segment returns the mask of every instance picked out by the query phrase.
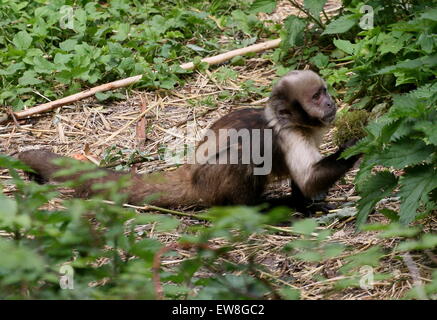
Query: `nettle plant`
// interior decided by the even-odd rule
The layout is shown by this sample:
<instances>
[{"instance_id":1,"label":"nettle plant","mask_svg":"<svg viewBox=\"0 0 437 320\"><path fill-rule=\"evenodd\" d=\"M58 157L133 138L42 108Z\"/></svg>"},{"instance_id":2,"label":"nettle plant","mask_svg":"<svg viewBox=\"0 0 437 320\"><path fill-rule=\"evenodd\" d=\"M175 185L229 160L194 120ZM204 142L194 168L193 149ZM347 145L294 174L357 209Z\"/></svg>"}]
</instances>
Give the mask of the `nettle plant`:
<instances>
[{"instance_id":1,"label":"nettle plant","mask_svg":"<svg viewBox=\"0 0 437 320\"><path fill-rule=\"evenodd\" d=\"M362 225L378 201L390 195L395 190L401 201L399 215L385 209L386 214L394 219L406 224L435 210L437 201L437 174L436 170L437 150L437 82L435 78L437 74L437 63L435 31L437 30L437 5L427 9L423 4L416 7L413 0L407 12L395 17L397 21L390 24L359 32L354 40L333 40L334 45L347 54L343 60L351 61L350 77L346 83L348 90L346 100L352 102L352 108L365 108L373 112L375 120L368 125L367 130L368 136L353 148L347 151L346 156L364 152L364 158L356 179L357 190L363 198L358 202L358 225ZM381 10L380 16L385 13L386 8ZM397 13L395 5L391 12ZM375 4L383 5L375 0Z\"/></svg>"}]
</instances>

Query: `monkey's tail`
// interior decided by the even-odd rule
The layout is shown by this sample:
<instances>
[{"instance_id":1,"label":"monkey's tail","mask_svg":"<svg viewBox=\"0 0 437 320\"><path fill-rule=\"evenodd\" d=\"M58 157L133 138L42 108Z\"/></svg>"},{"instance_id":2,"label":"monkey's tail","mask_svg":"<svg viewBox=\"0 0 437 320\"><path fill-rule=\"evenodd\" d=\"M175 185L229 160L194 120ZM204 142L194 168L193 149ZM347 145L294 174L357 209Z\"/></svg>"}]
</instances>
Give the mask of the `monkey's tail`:
<instances>
[{"instance_id":1,"label":"monkey's tail","mask_svg":"<svg viewBox=\"0 0 437 320\"><path fill-rule=\"evenodd\" d=\"M56 174L59 170L65 169L69 170L69 165L62 165L54 164L53 161L57 159L68 159L68 163L79 161L61 156L46 150L30 150L18 153L18 159L35 171L29 174L33 179L41 183L52 181L57 182L76 181L81 180L74 187L75 192L77 197L87 198L99 194L105 196L108 194L107 190L94 188L95 185L113 181L117 181L124 177L128 179L128 186L122 189L121 192L126 194L128 203L136 205L151 204L164 207L175 207L183 205L200 205L199 200L195 195L192 189L191 182L191 169L189 165L185 165L172 172L160 173L146 175L118 172L107 169L95 167L86 169L60 176ZM90 177L84 180L85 175Z\"/></svg>"}]
</instances>

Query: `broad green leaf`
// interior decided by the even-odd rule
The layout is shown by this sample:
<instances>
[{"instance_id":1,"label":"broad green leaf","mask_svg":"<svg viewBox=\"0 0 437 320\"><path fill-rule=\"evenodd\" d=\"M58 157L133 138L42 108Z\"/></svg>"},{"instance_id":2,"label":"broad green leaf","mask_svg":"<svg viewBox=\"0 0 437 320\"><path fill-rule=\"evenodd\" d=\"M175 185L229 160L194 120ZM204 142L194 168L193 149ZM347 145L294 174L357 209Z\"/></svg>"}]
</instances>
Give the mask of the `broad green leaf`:
<instances>
[{"instance_id":1,"label":"broad green leaf","mask_svg":"<svg viewBox=\"0 0 437 320\"><path fill-rule=\"evenodd\" d=\"M336 47L350 55L353 55L355 50L355 45L353 44L349 41L348 40L334 39L333 42Z\"/></svg>"},{"instance_id":2,"label":"broad green leaf","mask_svg":"<svg viewBox=\"0 0 437 320\"><path fill-rule=\"evenodd\" d=\"M282 287L284 288L279 289L279 294L286 300L299 300L300 298L300 291L297 289L286 287Z\"/></svg>"},{"instance_id":3,"label":"broad green leaf","mask_svg":"<svg viewBox=\"0 0 437 320\"><path fill-rule=\"evenodd\" d=\"M437 147L437 120L430 121L424 120L423 121L419 121L414 124L414 129L423 132L425 136L425 141L433 144Z\"/></svg>"},{"instance_id":4,"label":"broad green leaf","mask_svg":"<svg viewBox=\"0 0 437 320\"><path fill-rule=\"evenodd\" d=\"M2 194L0 194L0 226L7 227L12 227L12 225L16 216L17 212L17 204L15 200L7 197Z\"/></svg>"},{"instance_id":5,"label":"broad green leaf","mask_svg":"<svg viewBox=\"0 0 437 320\"><path fill-rule=\"evenodd\" d=\"M291 14L284 22L284 31L281 36L282 39L281 46L283 48L286 50L297 45L300 45L303 41L303 32L307 24L305 20L297 17Z\"/></svg>"},{"instance_id":6,"label":"broad green leaf","mask_svg":"<svg viewBox=\"0 0 437 320\"><path fill-rule=\"evenodd\" d=\"M54 58L54 62L56 65L60 64L64 64L68 62L73 56L73 54L65 54L57 53Z\"/></svg>"},{"instance_id":7,"label":"broad green leaf","mask_svg":"<svg viewBox=\"0 0 437 320\"><path fill-rule=\"evenodd\" d=\"M23 76L18 79L18 83L23 86L30 86L39 84L45 82L41 80L36 78L36 73L32 71L26 71L23 75Z\"/></svg>"},{"instance_id":8,"label":"broad green leaf","mask_svg":"<svg viewBox=\"0 0 437 320\"><path fill-rule=\"evenodd\" d=\"M32 42L32 37L25 31L19 31L14 37L12 41L17 48L23 50L25 50L29 48Z\"/></svg>"},{"instance_id":9,"label":"broad green leaf","mask_svg":"<svg viewBox=\"0 0 437 320\"><path fill-rule=\"evenodd\" d=\"M122 23L118 26L117 30L114 31L115 35L111 38L117 41L123 41L127 39L130 29L130 25L126 23Z\"/></svg>"},{"instance_id":10,"label":"broad green leaf","mask_svg":"<svg viewBox=\"0 0 437 320\"><path fill-rule=\"evenodd\" d=\"M433 35L423 34L421 34L417 42L421 47L423 51L424 51L428 54L430 54L433 52L433 48L436 40L433 39Z\"/></svg>"},{"instance_id":11,"label":"broad green leaf","mask_svg":"<svg viewBox=\"0 0 437 320\"><path fill-rule=\"evenodd\" d=\"M20 63L15 63L11 64L5 69L4 70L0 69L0 75L12 75L17 73L17 72L26 68L25 64L22 62L18 62Z\"/></svg>"},{"instance_id":12,"label":"broad green leaf","mask_svg":"<svg viewBox=\"0 0 437 320\"><path fill-rule=\"evenodd\" d=\"M197 52L208 52L210 51L203 48L193 44L187 44L187 47Z\"/></svg>"},{"instance_id":13,"label":"broad green leaf","mask_svg":"<svg viewBox=\"0 0 437 320\"><path fill-rule=\"evenodd\" d=\"M318 68L322 69L326 67L328 65L329 61L329 57L321 53L318 53L318 54L310 59L311 62L315 64Z\"/></svg>"},{"instance_id":14,"label":"broad green leaf","mask_svg":"<svg viewBox=\"0 0 437 320\"><path fill-rule=\"evenodd\" d=\"M396 54L397 53L402 49L404 48L404 43L398 39L394 38L386 38L381 44L379 48L379 51L381 55L385 54L386 53L392 53Z\"/></svg>"},{"instance_id":15,"label":"broad green leaf","mask_svg":"<svg viewBox=\"0 0 437 320\"><path fill-rule=\"evenodd\" d=\"M304 252L299 252L293 255L295 257L301 260L309 262L317 262L322 260L322 255L319 253L315 251L302 251Z\"/></svg>"},{"instance_id":16,"label":"broad green leaf","mask_svg":"<svg viewBox=\"0 0 437 320\"><path fill-rule=\"evenodd\" d=\"M304 0L304 7L308 9L311 15L319 20L320 14L327 0Z\"/></svg>"},{"instance_id":17,"label":"broad green leaf","mask_svg":"<svg viewBox=\"0 0 437 320\"><path fill-rule=\"evenodd\" d=\"M351 29L354 25L357 25L358 20L355 16L351 15L345 15L333 21L328 25L327 24L326 28L322 34L322 35L335 34L341 34L346 32Z\"/></svg>"},{"instance_id":18,"label":"broad green leaf","mask_svg":"<svg viewBox=\"0 0 437 320\"><path fill-rule=\"evenodd\" d=\"M318 225L318 224L315 219L305 219L294 223L293 226L293 230L294 232L306 235L309 235L314 232Z\"/></svg>"},{"instance_id":19,"label":"broad green leaf","mask_svg":"<svg viewBox=\"0 0 437 320\"><path fill-rule=\"evenodd\" d=\"M263 12L267 13L271 13L275 10L276 6L276 0L255 0L252 4L250 8L250 11L254 13Z\"/></svg>"},{"instance_id":20,"label":"broad green leaf","mask_svg":"<svg viewBox=\"0 0 437 320\"><path fill-rule=\"evenodd\" d=\"M2 277L2 284L8 285L9 284L21 284L28 281L34 281L40 277L45 268L45 264L42 258L34 251L27 247L18 245L10 240L0 239L0 253L1 251L0 268Z\"/></svg>"},{"instance_id":21,"label":"broad green leaf","mask_svg":"<svg viewBox=\"0 0 437 320\"><path fill-rule=\"evenodd\" d=\"M427 12L423 13L420 17L420 18L425 19L434 20L432 21L437 21L437 8L432 8L434 9L427 10Z\"/></svg>"},{"instance_id":22,"label":"broad green leaf","mask_svg":"<svg viewBox=\"0 0 437 320\"><path fill-rule=\"evenodd\" d=\"M78 41L73 39L67 39L59 44L59 47L63 50L69 52L74 50L76 45L78 44Z\"/></svg>"},{"instance_id":23,"label":"broad green leaf","mask_svg":"<svg viewBox=\"0 0 437 320\"><path fill-rule=\"evenodd\" d=\"M398 178L388 171L381 171L371 176L359 185L359 189L361 198L358 202L358 208L357 223L360 227L366 220L369 214L376 204L380 200L389 195L396 186L398 181Z\"/></svg>"},{"instance_id":24,"label":"broad green leaf","mask_svg":"<svg viewBox=\"0 0 437 320\"><path fill-rule=\"evenodd\" d=\"M429 193L437 187L437 170L431 164L426 166L419 166L406 169L404 176L402 176L399 182L401 186L399 194L401 198L400 217L400 223L407 224L413 221L417 215L417 210L420 204L424 202L427 198L427 194Z\"/></svg>"},{"instance_id":25,"label":"broad green leaf","mask_svg":"<svg viewBox=\"0 0 437 320\"><path fill-rule=\"evenodd\" d=\"M382 152L381 153L372 155L372 159L377 163L386 166L390 166L398 169L402 169L407 166L418 164L426 160L429 160L432 154L436 151L434 147L430 145L426 145L423 141L415 139L403 138L402 140L396 141Z\"/></svg>"},{"instance_id":26,"label":"broad green leaf","mask_svg":"<svg viewBox=\"0 0 437 320\"><path fill-rule=\"evenodd\" d=\"M38 73L48 74L52 73L52 71L56 70L56 68L54 64L43 57L39 56L37 56L33 58L34 64L34 70Z\"/></svg>"},{"instance_id":27,"label":"broad green leaf","mask_svg":"<svg viewBox=\"0 0 437 320\"><path fill-rule=\"evenodd\" d=\"M431 249L431 250L436 248L437 246L437 235L435 234L424 234L420 240L416 241L410 240L412 241L405 241L399 244L397 248L398 250L403 251L422 250Z\"/></svg>"},{"instance_id":28,"label":"broad green leaf","mask_svg":"<svg viewBox=\"0 0 437 320\"><path fill-rule=\"evenodd\" d=\"M374 246L364 251L354 255L348 257L345 259L349 262L340 268L340 272L344 273L352 269L363 266L372 266L376 267L379 261L383 256L384 254L380 246Z\"/></svg>"}]
</instances>

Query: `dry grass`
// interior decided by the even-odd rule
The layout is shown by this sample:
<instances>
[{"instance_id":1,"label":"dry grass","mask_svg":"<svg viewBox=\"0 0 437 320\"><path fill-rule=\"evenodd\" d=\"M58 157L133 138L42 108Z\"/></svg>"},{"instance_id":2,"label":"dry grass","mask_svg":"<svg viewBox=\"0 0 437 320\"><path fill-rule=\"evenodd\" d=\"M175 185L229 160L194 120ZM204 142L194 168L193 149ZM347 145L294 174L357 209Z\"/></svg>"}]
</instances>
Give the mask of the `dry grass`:
<instances>
[{"instance_id":1,"label":"dry grass","mask_svg":"<svg viewBox=\"0 0 437 320\"><path fill-rule=\"evenodd\" d=\"M11 154L29 148L47 148L57 153L69 156L82 153L86 150L97 159L102 157L104 150L112 146L133 151L137 148L136 125L144 103L149 111L145 114L147 137L141 151L151 156L158 154L160 145L179 144L186 130L187 119L199 131L210 126L215 120L233 110L250 106L262 106L265 101L261 96L250 96L246 99L234 99L242 91L241 83L251 78L259 86L269 86L275 77L274 68L268 60L257 57L248 60L244 67L230 67L238 72L238 79L218 83L213 76L216 68L205 74L195 73L187 79L187 84L172 91L125 91L129 95L125 101L102 103L89 99L31 119L0 126L0 153ZM394 279L379 282L370 290L355 288L338 291L333 289L334 282L342 277L338 272L343 263L341 259L332 259L322 263L300 262L281 252L281 247L297 237L286 232L278 232L273 234L253 234L250 243L237 244L227 257L235 263L245 263L254 257L255 261L263 265L266 271L262 272L262 276L279 284L301 289L303 299L394 299L402 297L412 286L412 278L404 261L391 254L386 255L376 271L395 275ZM349 248L345 255L352 255L376 245L392 250L398 239L380 239L375 232L354 233L354 217L345 219L336 218L327 227L334 232L327 242L341 242ZM156 237L165 244L173 244L187 227L204 222L188 217L180 217L181 227L171 233L156 233L150 225L138 227L135 232L152 237ZM354 170L332 188L328 196L339 208L356 204L341 200L355 195L353 183ZM422 282L429 281L431 271L429 257L419 254L411 256L420 269ZM171 170L174 166L159 159L138 165L139 173L161 170ZM171 268L194 254L192 250L178 249L178 257L164 258L162 264L164 268ZM324 154L335 150L329 133L322 147ZM427 230L436 230L437 221L436 217L430 217L423 222ZM273 19L283 19L288 13L289 8L284 4L282 11L273 14ZM383 215L376 213L369 218L373 222L387 222ZM62 199L54 199L48 207L55 208L62 206ZM280 184L273 187L270 192L285 192L285 186ZM9 178L7 171L0 171L0 182L6 182ZM389 199L381 207L396 207L399 203ZM12 185L4 184L4 191L9 194L13 189ZM226 91L231 97L223 101L218 97ZM223 241L217 238L211 245L222 245ZM324 280L315 280L315 275L323 276ZM185 213L196 213L187 208ZM335 1L328 4L334 7Z\"/></svg>"}]
</instances>

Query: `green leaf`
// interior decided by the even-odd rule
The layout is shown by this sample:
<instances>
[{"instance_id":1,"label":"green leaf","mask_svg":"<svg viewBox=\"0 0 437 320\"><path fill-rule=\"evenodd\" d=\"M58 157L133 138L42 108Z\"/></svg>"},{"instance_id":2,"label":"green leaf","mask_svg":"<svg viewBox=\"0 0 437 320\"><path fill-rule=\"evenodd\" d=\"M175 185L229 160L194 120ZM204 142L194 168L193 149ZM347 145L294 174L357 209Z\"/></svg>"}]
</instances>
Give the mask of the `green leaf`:
<instances>
[{"instance_id":1,"label":"green leaf","mask_svg":"<svg viewBox=\"0 0 437 320\"><path fill-rule=\"evenodd\" d=\"M424 13L419 17L422 19L428 19L433 21L437 21L437 8L432 8L434 9L426 10L428 11Z\"/></svg>"},{"instance_id":2,"label":"green leaf","mask_svg":"<svg viewBox=\"0 0 437 320\"><path fill-rule=\"evenodd\" d=\"M400 180L400 192L399 192L401 200L400 215L400 223L407 224L413 221L417 215L417 209L421 203L426 202L428 194L437 187L437 169L432 165L425 166L419 166L412 168L407 168L404 175Z\"/></svg>"},{"instance_id":3,"label":"green leaf","mask_svg":"<svg viewBox=\"0 0 437 320\"><path fill-rule=\"evenodd\" d=\"M385 149L380 153L372 155L371 157L376 163L381 164L385 166L391 166L398 169L403 169L404 167L414 165L430 159L431 155L435 152L435 148L431 145L427 145L421 140L406 138L402 139L397 141L392 144L392 145Z\"/></svg>"},{"instance_id":4,"label":"green leaf","mask_svg":"<svg viewBox=\"0 0 437 320\"><path fill-rule=\"evenodd\" d=\"M318 53L318 54L310 59L311 62L315 64L318 68L322 69L326 67L328 65L329 61L329 57L321 53Z\"/></svg>"},{"instance_id":5,"label":"green leaf","mask_svg":"<svg viewBox=\"0 0 437 320\"><path fill-rule=\"evenodd\" d=\"M210 51L203 48L193 44L187 44L186 46L191 49L197 52L208 52Z\"/></svg>"},{"instance_id":6,"label":"green leaf","mask_svg":"<svg viewBox=\"0 0 437 320\"><path fill-rule=\"evenodd\" d=\"M73 51L78 43L78 41L73 39L69 39L60 43L59 46L62 50L69 52L69 51Z\"/></svg>"},{"instance_id":7,"label":"green leaf","mask_svg":"<svg viewBox=\"0 0 437 320\"><path fill-rule=\"evenodd\" d=\"M36 73L32 71L26 71L23 75L23 76L18 79L18 83L23 86L30 86L39 84L45 82L41 80L36 78Z\"/></svg>"},{"instance_id":8,"label":"green leaf","mask_svg":"<svg viewBox=\"0 0 437 320\"><path fill-rule=\"evenodd\" d=\"M417 43L422 47L420 48L428 54L430 54L432 53L435 41L433 38L433 35L429 35L424 33L420 35L418 40Z\"/></svg>"},{"instance_id":9,"label":"green leaf","mask_svg":"<svg viewBox=\"0 0 437 320\"><path fill-rule=\"evenodd\" d=\"M314 232L318 225L317 221L314 219L305 219L294 223L293 226L293 231L300 234L309 235Z\"/></svg>"},{"instance_id":10,"label":"green leaf","mask_svg":"<svg viewBox=\"0 0 437 320\"><path fill-rule=\"evenodd\" d=\"M401 251L423 250L430 249L435 249L437 246L437 235L435 234L424 234L420 240L416 241L407 241L400 243L397 249Z\"/></svg>"},{"instance_id":11,"label":"green leaf","mask_svg":"<svg viewBox=\"0 0 437 320\"><path fill-rule=\"evenodd\" d=\"M288 50L290 48L303 43L303 32L307 24L305 20L297 17L291 14L284 22L283 28L284 28L283 32L281 35L282 40L281 42L281 46L284 50Z\"/></svg>"},{"instance_id":12,"label":"green leaf","mask_svg":"<svg viewBox=\"0 0 437 320\"><path fill-rule=\"evenodd\" d=\"M344 33L351 29L353 26L357 24L358 20L355 16L351 15L345 15L333 21L328 25L327 24L326 28L322 34L323 35L335 34L339 34Z\"/></svg>"},{"instance_id":13,"label":"green leaf","mask_svg":"<svg viewBox=\"0 0 437 320\"><path fill-rule=\"evenodd\" d=\"M30 249L24 246L20 246L9 240L0 239L0 250L2 257L0 260L0 268L2 277L2 284L12 284L14 283L19 284L24 282L36 280L43 272L45 267L45 263L42 258Z\"/></svg>"},{"instance_id":14,"label":"green leaf","mask_svg":"<svg viewBox=\"0 0 437 320\"><path fill-rule=\"evenodd\" d=\"M387 37L381 44L379 48L379 51L382 55L386 53L392 53L396 54L397 53L402 49L404 48L404 43L398 39L390 37Z\"/></svg>"},{"instance_id":15,"label":"green leaf","mask_svg":"<svg viewBox=\"0 0 437 320\"><path fill-rule=\"evenodd\" d=\"M322 255L319 253L315 251L305 251L301 252L294 254L294 257L307 262L317 262L322 260Z\"/></svg>"},{"instance_id":16,"label":"green leaf","mask_svg":"<svg viewBox=\"0 0 437 320\"><path fill-rule=\"evenodd\" d=\"M419 121L415 123L414 128L415 130L423 132L425 135L425 141L427 141L437 146L437 122L436 120L430 121L422 120L424 121Z\"/></svg>"},{"instance_id":17,"label":"green leaf","mask_svg":"<svg viewBox=\"0 0 437 320\"><path fill-rule=\"evenodd\" d=\"M43 57L39 56L37 56L33 58L34 64L34 70L38 73L48 74L52 73L52 71L56 70L56 68L54 64Z\"/></svg>"},{"instance_id":18,"label":"green leaf","mask_svg":"<svg viewBox=\"0 0 437 320\"><path fill-rule=\"evenodd\" d=\"M389 196L392 191L396 186L398 181L398 178L388 171L382 171L375 174L376 175L372 175L361 184L359 185L359 189L361 198L358 202L358 206L357 225L360 226L366 221L368 215L374 207L378 201L387 196Z\"/></svg>"},{"instance_id":19,"label":"green leaf","mask_svg":"<svg viewBox=\"0 0 437 320\"><path fill-rule=\"evenodd\" d=\"M4 70L0 69L0 75L12 75L16 73L21 70L26 69L26 67L24 63L22 62L18 62L20 63L15 63L11 64L5 69Z\"/></svg>"},{"instance_id":20,"label":"green leaf","mask_svg":"<svg viewBox=\"0 0 437 320\"><path fill-rule=\"evenodd\" d=\"M279 294L286 300L299 300L300 298L300 291L297 289L286 287L279 289Z\"/></svg>"},{"instance_id":21,"label":"green leaf","mask_svg":"<svg viewBox=\"0 0 437 320\"><path fill-rule=\"evenodd\" d=\"M383 256L384 254L380 246L374 246L366 250L357 254L348 257L345 259L349 262L340 268L340 272L345 273L352 269L363 266L371 266L376 267L379 261Z\"/></svg>"},{"instance_id":22,"label":"green leaf","mask_svg":"<svg viewBox=\"0 0 437 320\"><path fill-rule=\"evenodd\" d=\"M29 48L32 42L32 37L25 31L19 31L14 37L12 41L17 48L23 50L25 50Z\"/></svg>"},{"instance_id":23,"label":"green leaf","mask_svg":"<svg viewBox=\"0 0 437 320\"><path fill-rule=\"evenodd\" d=\"M130 29L130 25L126 23L122 23L118 26L117 30L114 31L116 34L111 38L117 41L123 41L127 39Z\"/></svg>"},{"instance_id":24,"label":"green leaf","mask_svg":"<svg viewBox=\"0 0 437 320\"><path fill-rule=\"evenodd\" d=\"M175 230L180 223L180 221L179 220L169 216L157 215L149 214L151 215L143 215L136 218L135 221L136 224L145 224L156 223L156 230L160 232Z\"/></svg>"},{"instance_id":25,"label":"green leaf","mask_svg":"<svg viewBox=\"0 0 437 320\"><path fill-rule=\"evenodd\" d=\"M312 16L318 19L320 18L320 14L327 0L304 0L304 7L307 8Z\"/></svg>"},{"instance_id":26,"label":"green leaf","mask_svg":"<svg viewBox=\"0 0 437 320\"><path fill-rule=\"evenodd\" d=\"M333 42L336 47L350 55L353 55L355 50L355 45L353 44L349 41L348 40L334 39Z\"/></svg>"},{"instance_id":27,"label":"green leaf","mask_svg":"<svg viewBox=\"0 0 437 320\"><path fill-rule=\"evenodd\" d=\"M65 54L57 53L54 58L54 62L56 65L63 64L64 64L70 61L70 60L73 56L73 54Z\"/></svg>"},{"instance_id":28,"label":"green leaf","mask_svg":"<svg viewBox=\"0 0 437 320\"><path fill-rule=\"evenodd\" d=\"M0 226L5 227L11 227L15 219L17 212L17 204L15 200L7 197L2 194L0 194Z\"/></svg>"},{"instance_id":29,"label":"green leaf","mask_svg":"<svg viewBox=\"0 0 437 320\"><path fill-rule=\"evenodd\" d=\"M271 13L275 10L276 6L276 0L255 0L252 4L250 8L250 11L254 13L263 12L267 13Z\"/></svg>"}]
</instances>

